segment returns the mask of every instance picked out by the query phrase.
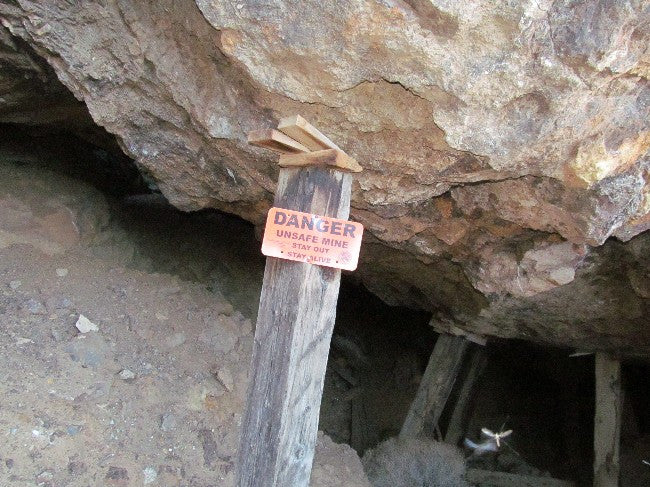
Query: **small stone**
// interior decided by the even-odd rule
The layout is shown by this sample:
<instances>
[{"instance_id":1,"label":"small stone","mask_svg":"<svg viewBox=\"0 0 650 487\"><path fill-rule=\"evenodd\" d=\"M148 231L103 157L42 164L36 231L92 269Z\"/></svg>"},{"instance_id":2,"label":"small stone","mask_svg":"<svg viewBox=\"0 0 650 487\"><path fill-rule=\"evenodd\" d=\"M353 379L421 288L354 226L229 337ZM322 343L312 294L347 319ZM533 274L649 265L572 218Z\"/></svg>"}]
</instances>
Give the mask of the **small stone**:
<instances>
[{"instance_id":1,"label":"small stone","mask_svg":"<svg viewBox=\"0 0 650 487\"><path fill-rule=\"evenodd\" d=\"M73 436L74 436L79 433L80 429L81 431L81 426L75 425L71 425L66 428L68 435Z\"/></svg>"},{"instance_id":2,"label":"small stone","mask_svg":"<svg viewBox=\"0 0 650 487\"><path fill-rule=\"evenodd\" d=\"M176 416L172 413L166 413L162 415L161 422L161 428L163 431L168 432L172 430L176 427L176 421L177 423Z\"/></svg>"},{"instance_id":3,"label":"small stone","mask_svg":"<svg viewBox=\"0 0 650 487\"><path fill-rule=\"evenodd\" d=\"M82 333L87 333L91 331L99 331L98 326L93 323L87 318L84 315L80 314L78 319L75 325L78 330Z\"/></svg>"},{"instance_id":4,"label":"small stone","mask_svg":"<svg viewBox=\"0 0 650 487\"><path fill-rule=\"evenodd\" d=\"M38 475L37 479L40 481L52 480L53 478L54 477L52 472L47 470L45 470Z\"/></svg>"},{"instance_id":5,"label":"small stone","mask_svg":"<svg viewBox=\"0 0 650 487\"><path fill-rule=\"evenodd\" d=\"M118 375L121 379L126 381L135 379L136 375L134 372L128 369L124 369L120 371Z\"/></svg>"},{"instance_id":6,"label":"small stone","mask_svg":"<svg viewBox=\"0 0 650 487\"><path fill-rule=\"evenodd\" d=\"M7 459L6 461L5 459L5 464L8 469L9 469L13 468L14 464L14 460L12 459Z\"/></svg>"},{"instance_id":7,"label":"small stone","mask_svg":"<svg viewBox=\"0 0 650 487\"><path fill-rule=\"evenodd\" d=\"M9 287L13 290L15 290L19 288L22 284L23 283L19 280L13 280L9 282Z\"/></svg>"},{"instance_id":8,"label":"small stone","mask_svg":"<svg viewBox=\"0 0 650 487\"><path fill-rule=\"evenodd\" d=\"M63 277L67 276L68 272L68 269L66 268L57 268L56 271L57 276L59 277Z\"/></svg>"},{"instance_id":9,"label":"small stone","mask_svg":"<svg viewBox=\"0 0 650 487\"><path fill-rule=\"evenodd\" d=\"M151 467L146 467L148 468L143 469L144 481L144 485L150 484L154 482L156 482L155 481L157 477L157 472L155 468Z\"/></svg>"},{"instance_id":10,"label":"small stone","mask_svg":"<svg viewBox=\"0 0 650 487\"><path fill-rule=\"evenodd\" d=\"M165 344L166 348L171 349L179 346L186 342L186 335L182 332L172 334L165 339Z\"/></svg>"},{"instance_id":11,"label":"small stone","mask_svg":"<svg viewBox=\"0 0 650 487\"><path fill-rule=\"evenodd\" d=\"M109 468L105 478L108 482L114 485L127 485L129 478L128 472L125 468L113 466L109 466Z\"/></svg>"},{"instance_id":12,"label":"small stone","mask_svg":"<svg viewBox=\"0 0 650 487\"><path fill-rule=\"evenodd\" d=\"M87 467L86 466L83 462L79 461L70 461L68 464L67 469L68 473L72 474L73 475L80 475L86 472L87 471Z\"/></svg>"},{"instance_id":13,"label":"small stone","mask_svg":"<svg viewBox=\"0 0 650 487\"><path fill-rule=\"evenodd\" d=\"M46 314L46 309L42 303L32 298L27 301L23 306L23 308L27 309L30 313L35 314Z\"/></svg>"}]
</instances>

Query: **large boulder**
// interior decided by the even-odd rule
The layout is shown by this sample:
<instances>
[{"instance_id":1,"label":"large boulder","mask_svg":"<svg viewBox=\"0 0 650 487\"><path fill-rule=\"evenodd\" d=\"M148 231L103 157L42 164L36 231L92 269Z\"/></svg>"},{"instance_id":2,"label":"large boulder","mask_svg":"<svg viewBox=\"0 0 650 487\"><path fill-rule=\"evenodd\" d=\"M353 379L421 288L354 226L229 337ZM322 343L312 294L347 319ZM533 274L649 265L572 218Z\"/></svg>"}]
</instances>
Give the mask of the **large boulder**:
<instances>
[{"instance_id":1,"label":"large boulder","mask_svg":"<svg viewBox=\"0 0 650 487\"><path fill-rule=\"evenodd\" d=\"M581 0L506 2L451 2L443 0L265 1L216 2L207 0L84 2L18 0L0 5L1 25L46 61L61 82L86 105L94 121L116 136L121 146L154 181L172 204L186 211L215 206L262 225L274 189L277 170L272 156L245 144L248 130L274 125L278 118L300 112L366 167L354 185L351 215L368 229L357 275L386 302L431 310L438 330L463 329L482 334L525 338L570 345L647 353L650 339L643 317L648 305L647 232L650 225L649 7L646 1Z\"/></svg>"}]
</instances>

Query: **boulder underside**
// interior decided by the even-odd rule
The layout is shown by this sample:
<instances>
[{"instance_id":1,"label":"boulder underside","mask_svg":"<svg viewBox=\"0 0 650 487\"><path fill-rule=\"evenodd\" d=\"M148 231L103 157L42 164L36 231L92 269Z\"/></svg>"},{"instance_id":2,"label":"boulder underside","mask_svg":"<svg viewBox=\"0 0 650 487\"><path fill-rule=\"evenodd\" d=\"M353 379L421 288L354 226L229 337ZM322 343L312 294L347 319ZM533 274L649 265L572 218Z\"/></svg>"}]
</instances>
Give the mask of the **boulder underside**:
<instances>
[{"instance_id":1,"label":"boulder underside","mask_svg":"<svg viewBox=\"0 0 650 487\"><path fill-rule=\"evenodd\" d=\"M606 349L634 355L650 355L650 329L647 325L650 296L650 103L650 2L589 0L501 2L428 0L289 1L115 0L88 2L14 0L0 3L0 122L66 127L110 149L111 141L99 140L90 127L95 123L115 135L120 147L176 207L188 211L214 207L262 225L274 191L277 171L274 157L246 143L247 131L274 126L281 117L301 113L365 167L354 184L351 217L365 225L366 237L356 277L386 302L430 310L436 330L464 330L476 334L525 339L588 349Z\"/></svg>"}]
</instances>

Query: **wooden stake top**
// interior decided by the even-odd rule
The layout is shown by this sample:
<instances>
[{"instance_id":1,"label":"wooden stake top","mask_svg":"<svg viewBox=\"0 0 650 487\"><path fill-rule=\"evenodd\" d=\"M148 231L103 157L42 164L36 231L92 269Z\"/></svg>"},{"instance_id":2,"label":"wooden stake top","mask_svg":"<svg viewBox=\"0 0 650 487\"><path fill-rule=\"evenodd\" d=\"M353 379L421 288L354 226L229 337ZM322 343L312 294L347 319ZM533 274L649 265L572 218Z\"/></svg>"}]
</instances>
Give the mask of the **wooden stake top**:
<instances>
[{"instance_id":1,"label":"wooden stake top","mask_svg":"<svg viewBox=\"0 0 650 487\"><path fill-rule=\"evenodd\" d=\"M280 119L278 130L272 129L255 130L248 134L248 142L253 145L269 149L281 154L279 165L283 167L300 167L314 165L328 166L347 172L361 172L362 168L355 159L349 156L321 132L299 115Z\"/></svg>"}]
</instances>

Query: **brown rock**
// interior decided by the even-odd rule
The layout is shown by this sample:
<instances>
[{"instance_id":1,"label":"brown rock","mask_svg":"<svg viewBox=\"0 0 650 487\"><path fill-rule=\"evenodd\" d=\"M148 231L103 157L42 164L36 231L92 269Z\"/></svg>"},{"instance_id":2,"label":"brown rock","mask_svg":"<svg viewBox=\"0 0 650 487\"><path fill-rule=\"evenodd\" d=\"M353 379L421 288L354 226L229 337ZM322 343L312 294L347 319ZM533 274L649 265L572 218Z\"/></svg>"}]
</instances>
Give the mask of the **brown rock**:
<instances>
[{"instance_id":1,"label":"brown rock","mask_svg":"<svg viewBox=\"0 0 650 487\"><path fill-rule=\"evenodd\" d=\"M629 1L523 2L495 5L413 0L387 3L364 0L341 2L303 1L297 11L293 3L277 0L268 3L195 1L123 2L109 8L98 2L80 8L58 0L0 5L3 29L0 62L11 63L5 92L17 95L0 107L0 119L23 121L45 88L54 84L52 73L86 106L94 121L116 136L123 150L147 171L170 202L185 211L213 207L237 214L260 226L271 200L277 170L272 156L245 143L248 130L273 126L280 117L301 113L366 167L355 184L351 216L368 226L358 274L386 302L429 309L443 323L491 334L592 347L650 349L650 341L636 313L646 305L642 294L628 292L631 280L615 278L625 271L613 269L612 260L637 265L628 248L611 240L612 235L630 242L650 227L648 196L650 132L647 13L642 5ZM25 73L38 82L38 91L24 86L18 82ZM572 310L575 292L588 304Z\"/></svg>"}]
</instances>

